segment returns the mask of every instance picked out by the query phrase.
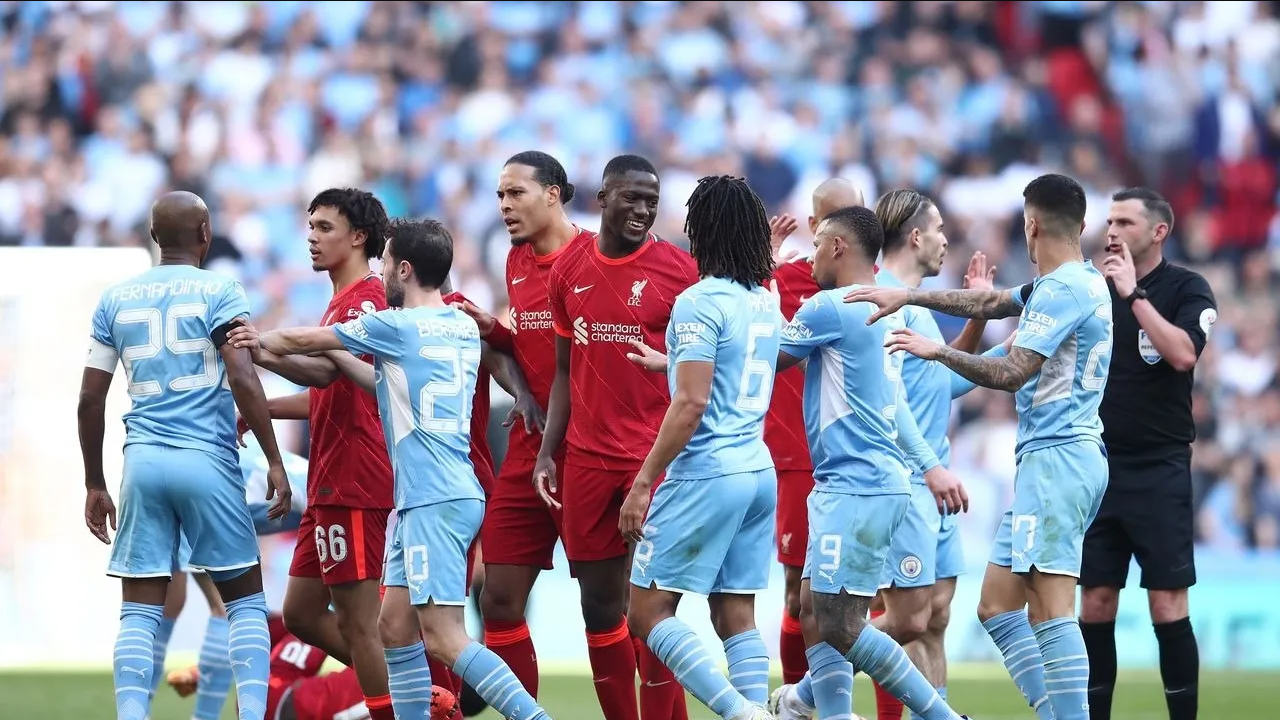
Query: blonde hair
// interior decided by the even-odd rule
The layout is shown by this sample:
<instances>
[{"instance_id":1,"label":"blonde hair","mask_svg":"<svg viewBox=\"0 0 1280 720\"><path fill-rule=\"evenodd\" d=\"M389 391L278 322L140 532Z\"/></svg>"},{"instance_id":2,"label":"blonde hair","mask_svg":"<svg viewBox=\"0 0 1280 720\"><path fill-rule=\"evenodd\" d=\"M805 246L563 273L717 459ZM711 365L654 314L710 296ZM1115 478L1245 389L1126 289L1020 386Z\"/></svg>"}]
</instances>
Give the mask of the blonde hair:
<instances>
[{"instance_id":1,"label":"blonde hair","mask_svg":"<svg viewBox=\"0 0 1280 720\"><path fill-rule=\"evenodd\" d=\"M884 231L884 254L898 250L905 242L910 232L918 227L924 215L935 203L927 196L912 189L897 189L889 192L880 197L875 206L875 214Z\"/></svg>"}]
</instances>

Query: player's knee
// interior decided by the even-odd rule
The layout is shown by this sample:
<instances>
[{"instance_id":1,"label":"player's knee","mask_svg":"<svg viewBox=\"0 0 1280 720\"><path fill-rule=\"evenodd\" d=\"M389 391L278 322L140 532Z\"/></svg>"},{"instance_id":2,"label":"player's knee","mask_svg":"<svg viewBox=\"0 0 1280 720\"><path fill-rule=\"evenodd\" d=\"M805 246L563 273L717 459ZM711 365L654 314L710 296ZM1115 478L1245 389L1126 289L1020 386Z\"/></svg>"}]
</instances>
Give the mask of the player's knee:
<instances>
[{"instance_id":1,"label":"player's knee","mask_svg":"<svg viewBox=\"0 0 1280 720\"><path fill-rule=\"evenodd\" d=\"M581 595L582 616L587 630L591 632L604 632L617 627L620 621L627 616L627 604L625 598L617 598L603 597L594 593L590 593L584 588Z\"/></svg>"},{"instance_id":2,"label":"player's knee","mask_svg":"<svg viewBox=\"0 0 1280 720\"><path fill-rule=\"evenodd\" d=\"M377 617L377 632L382 645L387 648L404 647L415 644L419 637L419 627L416 617L411 613L406 614L383 612ZM424 630L421 637L430 645L429 633Z\"/></svg>"},{"instance_id":3,"label":"player's knee","mask_svg":"<svg viewBox=\"0 0 1280 720\"><path fill-rule=\"evenodd\" d=\"M1172 590L1148 590L1148 601L1152 622L1156 624L1164 624L1178 621L1189 616L1188 590L1184 588Z\"/></svg>"},{"instance_id":4,"label":"player's knee","mask_svg":"<svg viewBox=\"0 0 1280 720\"><path fill-rule=\"evenodd\" d=\"M928 630L931 612L929 605L925 604L921 607L912 609L912 611L905 614L897 624L901 639L893 638L901 644L906 644L918 640L924 636Z\"/></svg>"},{"instance_id":5,"label":"player's knee","mask_svg":"<svg viewBox=\"0 0 1280 720\"><path fill-rule=\"evenodd\" d=\"M981 598L977 607L977 616L980 622L984 623L997 616L1016 609L1007 607L1005 604L984 596L985 597Z\"/></svg>"},{"instance_id":6,"label":"player's knee","mask_svg":"<svg viewBox=\"0 0 1280 720\"><path fill-rule=\"evenodd\" d=\"M718 603L711 608L711 621L714 629L720 639L725 640L754 628L755 624L754 606L748 603L734 602L732 603Z\"/></svg>"},{"instance_id":7,"label":"player's knee","mask_svg":"<svg viewBox=\"0 0 1280 720\"><path fill-rule=\"evenodd\" d=\"M497 583L487 583L480 594L479 602L482 618L502 622L517 622L523 619L527 600L527 594L514 591Z\"/></svg>"},{"instance_id":8,"label":"player's knee","mask_svg":"<svg viewBox=\"0 0 1280 720\"><path fill-rule=\"evenodd\" d=\"M949 624L951 611L950 602L935 602L931 606L925 635L931 637L939 638L943 637Z\"/></svg>"},{"instance_id":9,"label":"player's knee","mask_svg":"<svg viewBox=\"0 0 1280 720\"><path fill-rule=\"evenodd\" d=\"M1081 611L1080 618L1082 622L1091 623L1102 623L1115 621L1118 612L1119 590L1115 588L1103 587L1093 587L1091 588L1084 588L1081 594ZM1155 612L1153 606L1152 614L1154 618Z\"/></svg>"}]
</instances>

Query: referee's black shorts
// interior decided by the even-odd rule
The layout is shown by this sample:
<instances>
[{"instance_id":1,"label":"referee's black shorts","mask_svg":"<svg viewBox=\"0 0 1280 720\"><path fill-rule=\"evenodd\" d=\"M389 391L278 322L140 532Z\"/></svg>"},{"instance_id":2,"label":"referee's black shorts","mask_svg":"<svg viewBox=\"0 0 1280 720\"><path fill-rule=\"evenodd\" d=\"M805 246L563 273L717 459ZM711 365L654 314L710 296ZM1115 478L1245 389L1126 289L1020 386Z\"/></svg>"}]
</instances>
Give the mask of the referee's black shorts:
<instances>
[{"instance_id":1,"label":"referee's black shorts","mask_svg":"<svg viewBox=\"0 0 1280 720\"><path fill-rule=\"evenodd\" d=\"M1125 587L1131 561L1135 556L1141 570L1141 587L1151 590L1170 590L1192 587L1196 581L1194 558L1194 525L1190 468L1191 448L1175 448L1140 455L1108 453L1109 483L1096 518L1086 532L1080 581L1083 587Z\"/></svg>"}]
</instances>

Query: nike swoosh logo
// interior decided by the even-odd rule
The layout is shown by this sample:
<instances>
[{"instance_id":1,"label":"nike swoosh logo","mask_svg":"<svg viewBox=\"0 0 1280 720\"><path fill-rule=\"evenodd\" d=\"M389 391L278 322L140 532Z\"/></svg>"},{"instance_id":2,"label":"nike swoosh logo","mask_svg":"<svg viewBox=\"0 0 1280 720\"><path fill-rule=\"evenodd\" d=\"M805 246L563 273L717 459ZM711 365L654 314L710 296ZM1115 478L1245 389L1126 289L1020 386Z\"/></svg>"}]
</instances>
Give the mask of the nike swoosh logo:
<instances>
[{"instance_id":1,"label":"nike swoosh logo","mask_svg":"<svg viewBox=\"0 0 1280 720\"><path fill-rule=\"evenodd\" d=\"M644 686L651 687L659 687L670 683L671 681L656 682L646 681Z\"/></svg>"},{"instance_id":2,"label":"nike swoosh logo","mask_svg":"<svg viewBox=\"0 0 1280 720\"><path fill-rule=\"evenodd\" d=\"M515 285L520 283L527 279L527 275L522 277L514 279L511 281L511 285Z\"/></svg>"},{"instance_id":3,"label":"nike swoosh logo","mask_svg":"<svg viewBox=\"0 0 1280 720\"><path fill-rule=\"evenodd\" d=\"M595 286L593 285L583 287L579 287L575 286L574 289L575 294L584 292L590 289Z\"/></svg>"},{"instance_id":4,"label":"nike swoosh logo","mask_svg":"<svg viewBox=\"0 0 1280 720\"><path fill-rule=\"evenodd\" d=\"M322 573L327 574L337 568L339 564L335 564L328 566L321 566Z\"/></svg>"}]
</instances>

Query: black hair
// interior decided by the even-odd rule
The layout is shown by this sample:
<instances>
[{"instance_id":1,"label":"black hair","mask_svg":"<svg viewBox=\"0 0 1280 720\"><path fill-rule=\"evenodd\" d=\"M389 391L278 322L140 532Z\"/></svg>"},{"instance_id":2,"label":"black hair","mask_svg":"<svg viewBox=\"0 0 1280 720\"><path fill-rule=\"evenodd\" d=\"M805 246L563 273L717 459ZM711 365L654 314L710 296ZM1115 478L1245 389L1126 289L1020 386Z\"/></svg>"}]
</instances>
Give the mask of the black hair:
<instances>
[{"instance_id":1,"label":"black hair","mask_svg":"<svg viewBox=\"0 0 1280 720\"><path fill-rule=\"evenodd\" d=\"M1121 202L1131 200L1137 200L1142 203L1145 214L1155 223L1165 223L1171 232L1174 225L1174 214L1170 203L1157 191L1144 187L1131 187L1116 192L1112 197L1113 202Z\"/></svg>"},{"instance_id":2,"label":"black hair","mask_svg":"<svg viewBox=\"0 0 1280 720\"><path fill-rule=\"evenodd\" d=\"M774 268L770 238L771 232L763 203L742 178L721 175L702 177L686 203L688 209L684 229L690 243L690 250L697 264L700 275L730 279L750 289L761 285L772 276Z\"/></svg>"},{"instance_id":3,"label":"black hair","mask_svg":"<svg viewBox=\"0 0 1280 720\"><path fill-rule=\"evenodd\" d=\"M453 239L451 234L441 222L433 219L416 220L398 219L390 224L388 239L391 258L396 262L407 261L413 269L417 283L424 288L441 288L448 278L453 262Z\"/></svg>"},{"instance_id":4,"label":"black hair","mask_svg":"<svg viewBox=\"0 0 1280 720\"><path fill-rule=\"evenodd\" d=\"M658 172L654 165L644 157L632 154L625 154L614 157L606 164L603 174L603 180L624 175L629 172L647 173L658 177Z\"/></svg>"},{"instance_id":5,"label":"black hair","mask_svg":"<svg viewBox=\"0 0 1280 720\"><path fill-rule=\"evenodd\" d=\"M534 180L544 188L555 186L560 188L560 203L566 205L574 198L575 186L568 182L567 174L561 163L552 156L541 151L531 150L521 152L512 156L504 163L504 167L515 164L526 166L534 169Z\"/></svg>"},{"instance_id":6,"label":"black hair","mask_svg":"<svg viewBox=\"0 0 1280 720\"><path fill-rule=\"evenodd\" d=\"M1059 174L1045 174L1031 181L1024 189L1023 196L1026 205L1038 211L1043 221L1054 226L1049 229L1063 234L1072 239L1078 239L1080 227L1084 220L1087 208L1086 196L1082 186L1073 178Z\"/></svg>"},{"instance_id":7,"label":"black hair","mask_svg":"<svg viewBox=\"0 0 1280 720\"><path fill-rule=\"evenodd\" d=\"M884 253L888 255L904 245L912 231L922 226L927 212L934 204L930 198L914 190L906 189L897 189L887 193L878 200L875 206L875 213L881 224L884 232Z\"/></svg>"},{"instance_id":8,"label":"black hair","mask_svg":"<svg viewBox=\"0 0 1280 720\"><path fill-rule=\"evenodd\" d=\"M353 230L365 232L364 254L370 259L380 257L383 253L389 225L389 220L383 203L370 192L355 188L329 188L316 195L308 207L308 213L314 213L318 207L333 207L347 220Z\"/></svg>"},{"instance_id":9,"label":"black hair","mask_svg":"<svg viewBox=\"0 0 1280 720\"><path fill-rule=\"evenodd\" d=\"M822 221L833 224L846 233L853 235L858 247L867 261L873 264L884 246L884 230L874 211L864 207L852 206L838 209L830 213Z\"/></svg>"}]
</instances>

